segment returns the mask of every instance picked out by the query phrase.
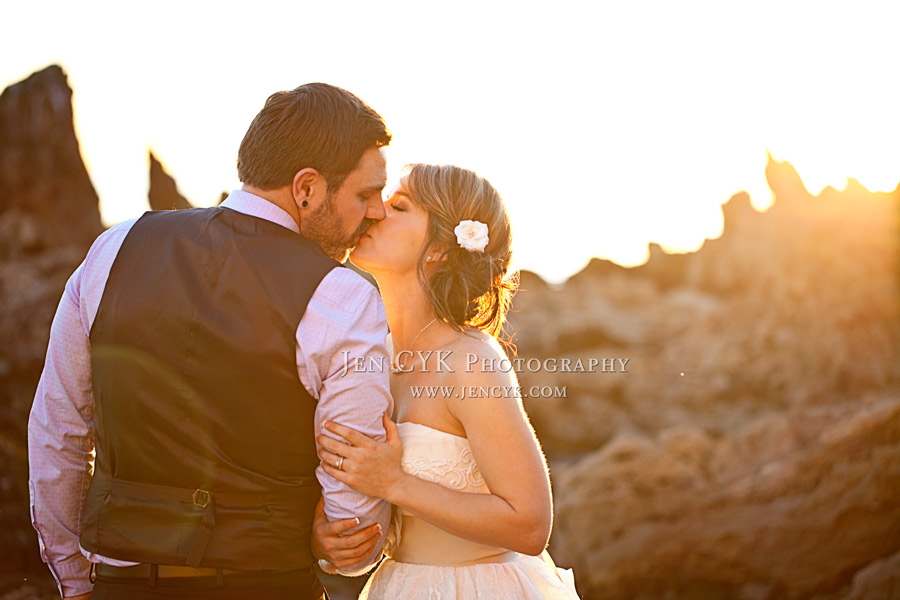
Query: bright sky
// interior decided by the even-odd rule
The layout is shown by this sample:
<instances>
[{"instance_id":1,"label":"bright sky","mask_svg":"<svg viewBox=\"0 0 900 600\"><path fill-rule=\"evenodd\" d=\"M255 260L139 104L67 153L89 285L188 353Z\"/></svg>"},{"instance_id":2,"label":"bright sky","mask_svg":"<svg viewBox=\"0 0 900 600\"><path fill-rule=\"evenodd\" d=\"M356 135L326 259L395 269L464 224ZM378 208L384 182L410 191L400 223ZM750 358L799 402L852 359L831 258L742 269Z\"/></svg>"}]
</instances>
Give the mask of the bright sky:
<instances>
[{"instance_id":1,"label":"bright sky","mask_svg":"<svg viewBox=\"0 0 900 600\"><path fill-rule=\"evenodd\" d=\"M161 0L154 3L45 1L8 3L0 46L0 85L5 87L54 62L68 72L81 148L108 224L140 215L147 207L148 151L151 147L177 181L181 192L195 205L214 205L221 192L238 187L234 162L243 133L270 93L312 81L327 81L355 92L384 116L395 137L388 154L390 177L408 162L456 163L488 176L505 198L513 221L517 265L560 282L596 255L628 266L644 262L650 240L676 251L693 250L722 231L721 204L743 189L760 210L772 203L763 174L767 153L793 164L814 194L828 184L842 190L850 176L872 190L893 190L900 181L900 113L896 106L898 50L896 30L900 9L892 2L804 2L757 0L738 2L465 2L214 2Z\"/></svg>"}]
</instances>

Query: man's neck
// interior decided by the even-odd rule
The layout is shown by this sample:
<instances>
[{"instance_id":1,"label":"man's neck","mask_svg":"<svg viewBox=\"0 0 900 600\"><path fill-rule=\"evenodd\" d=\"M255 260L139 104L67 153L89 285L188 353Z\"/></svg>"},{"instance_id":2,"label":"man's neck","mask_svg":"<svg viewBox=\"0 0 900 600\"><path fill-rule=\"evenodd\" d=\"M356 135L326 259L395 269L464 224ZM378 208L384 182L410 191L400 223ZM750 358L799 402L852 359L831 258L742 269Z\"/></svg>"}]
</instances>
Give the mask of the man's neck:
<instances>
[{"instance_id":1,"label":"man's neck","mask_svg":"<svg viewBox=\"0 0 900 600\"><path fill-rule=\"evenodd\" d=\"M299 210L291 195L289 186L284 187L271 190L264 190L248 184L243 184L241 190L255 195L268 201L277 206L287 213L297 223L298 229L300 226L300 219Z\"/></svg>"}]
</instances>

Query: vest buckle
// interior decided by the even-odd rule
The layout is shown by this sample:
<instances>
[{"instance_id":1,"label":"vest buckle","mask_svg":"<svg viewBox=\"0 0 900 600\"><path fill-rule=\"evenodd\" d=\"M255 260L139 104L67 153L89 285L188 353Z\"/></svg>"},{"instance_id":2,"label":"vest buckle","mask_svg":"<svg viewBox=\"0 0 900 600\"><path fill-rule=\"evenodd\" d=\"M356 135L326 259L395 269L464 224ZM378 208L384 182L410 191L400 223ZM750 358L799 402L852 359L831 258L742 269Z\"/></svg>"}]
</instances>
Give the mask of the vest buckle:
<instances>
[{"instance_id":1,"label":"vest buckle","mask_svg":"<svg viewBox=\"0 0 900 600\"><path fill-rule=\"evenodd\" d=\"M198 489L193 492L192 497L193 504L198 507L204 509L210 504L212 497L211 493L209 491Z\"/></svg>"}]
</instances>

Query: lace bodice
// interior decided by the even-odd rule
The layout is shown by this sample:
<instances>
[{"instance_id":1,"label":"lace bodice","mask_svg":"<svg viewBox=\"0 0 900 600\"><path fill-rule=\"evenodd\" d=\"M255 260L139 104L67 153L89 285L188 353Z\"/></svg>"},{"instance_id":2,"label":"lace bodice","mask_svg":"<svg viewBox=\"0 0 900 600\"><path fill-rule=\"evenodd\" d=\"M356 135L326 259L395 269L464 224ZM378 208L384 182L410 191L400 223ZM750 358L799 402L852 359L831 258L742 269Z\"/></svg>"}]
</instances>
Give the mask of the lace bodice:
<instances>
[{"instance_id":1,"label":"lace bodice","mask_svg":"<svg viewBox=\"0 0 900 600\"><path fill-rule=\"evenodd\" d=\"M397 425L403 446L401 464L404 471L422 479L440 484L451 489L472 493L490 493L475 461L467 438L440 431L418 423L404 422ZM391 526L385 545L385 551L399 561L422 564L445 565L462 564L501 554L503 549L470 542L442 530L416 517L409 511L394 507Z\"/></svg>"},{"instance_id":2,"label":"lace bodice","mask_svg":"<svg viewBox=\"0 0 900 600\"><path fill-rule=\"evenodd\" d=\"M404 471L425 480L438 483L455 490L466 491L486 491L486 485L477 465L467 439L415 423L403 422L398 425L403 446L403 454L400 465Z\"/></svg>"}]
</instances>

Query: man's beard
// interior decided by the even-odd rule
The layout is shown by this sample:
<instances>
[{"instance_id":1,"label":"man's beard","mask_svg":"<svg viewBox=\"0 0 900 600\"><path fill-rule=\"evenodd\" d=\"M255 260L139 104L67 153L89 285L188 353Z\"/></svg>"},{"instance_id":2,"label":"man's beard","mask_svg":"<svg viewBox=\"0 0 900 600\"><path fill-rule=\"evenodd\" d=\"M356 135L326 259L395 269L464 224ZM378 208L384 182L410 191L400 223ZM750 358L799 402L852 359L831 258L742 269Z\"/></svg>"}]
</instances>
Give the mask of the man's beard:
<instances>
[{"instance_id":1,"label":"man's beard","mask_svg":"<svg viewBox=\"0 0 900 600\"><path fill-rule=\"evenodd\" d=\"M342 263L346 261L357 237L365 233L375 220L364 218L357 229L349 237L344 237L343 230L343 222L338 215L334 206L334 192L327 192L323 204L310 215L307 222L305 237L319 244L327 255Z\"/></svg>"}]
</instances>

